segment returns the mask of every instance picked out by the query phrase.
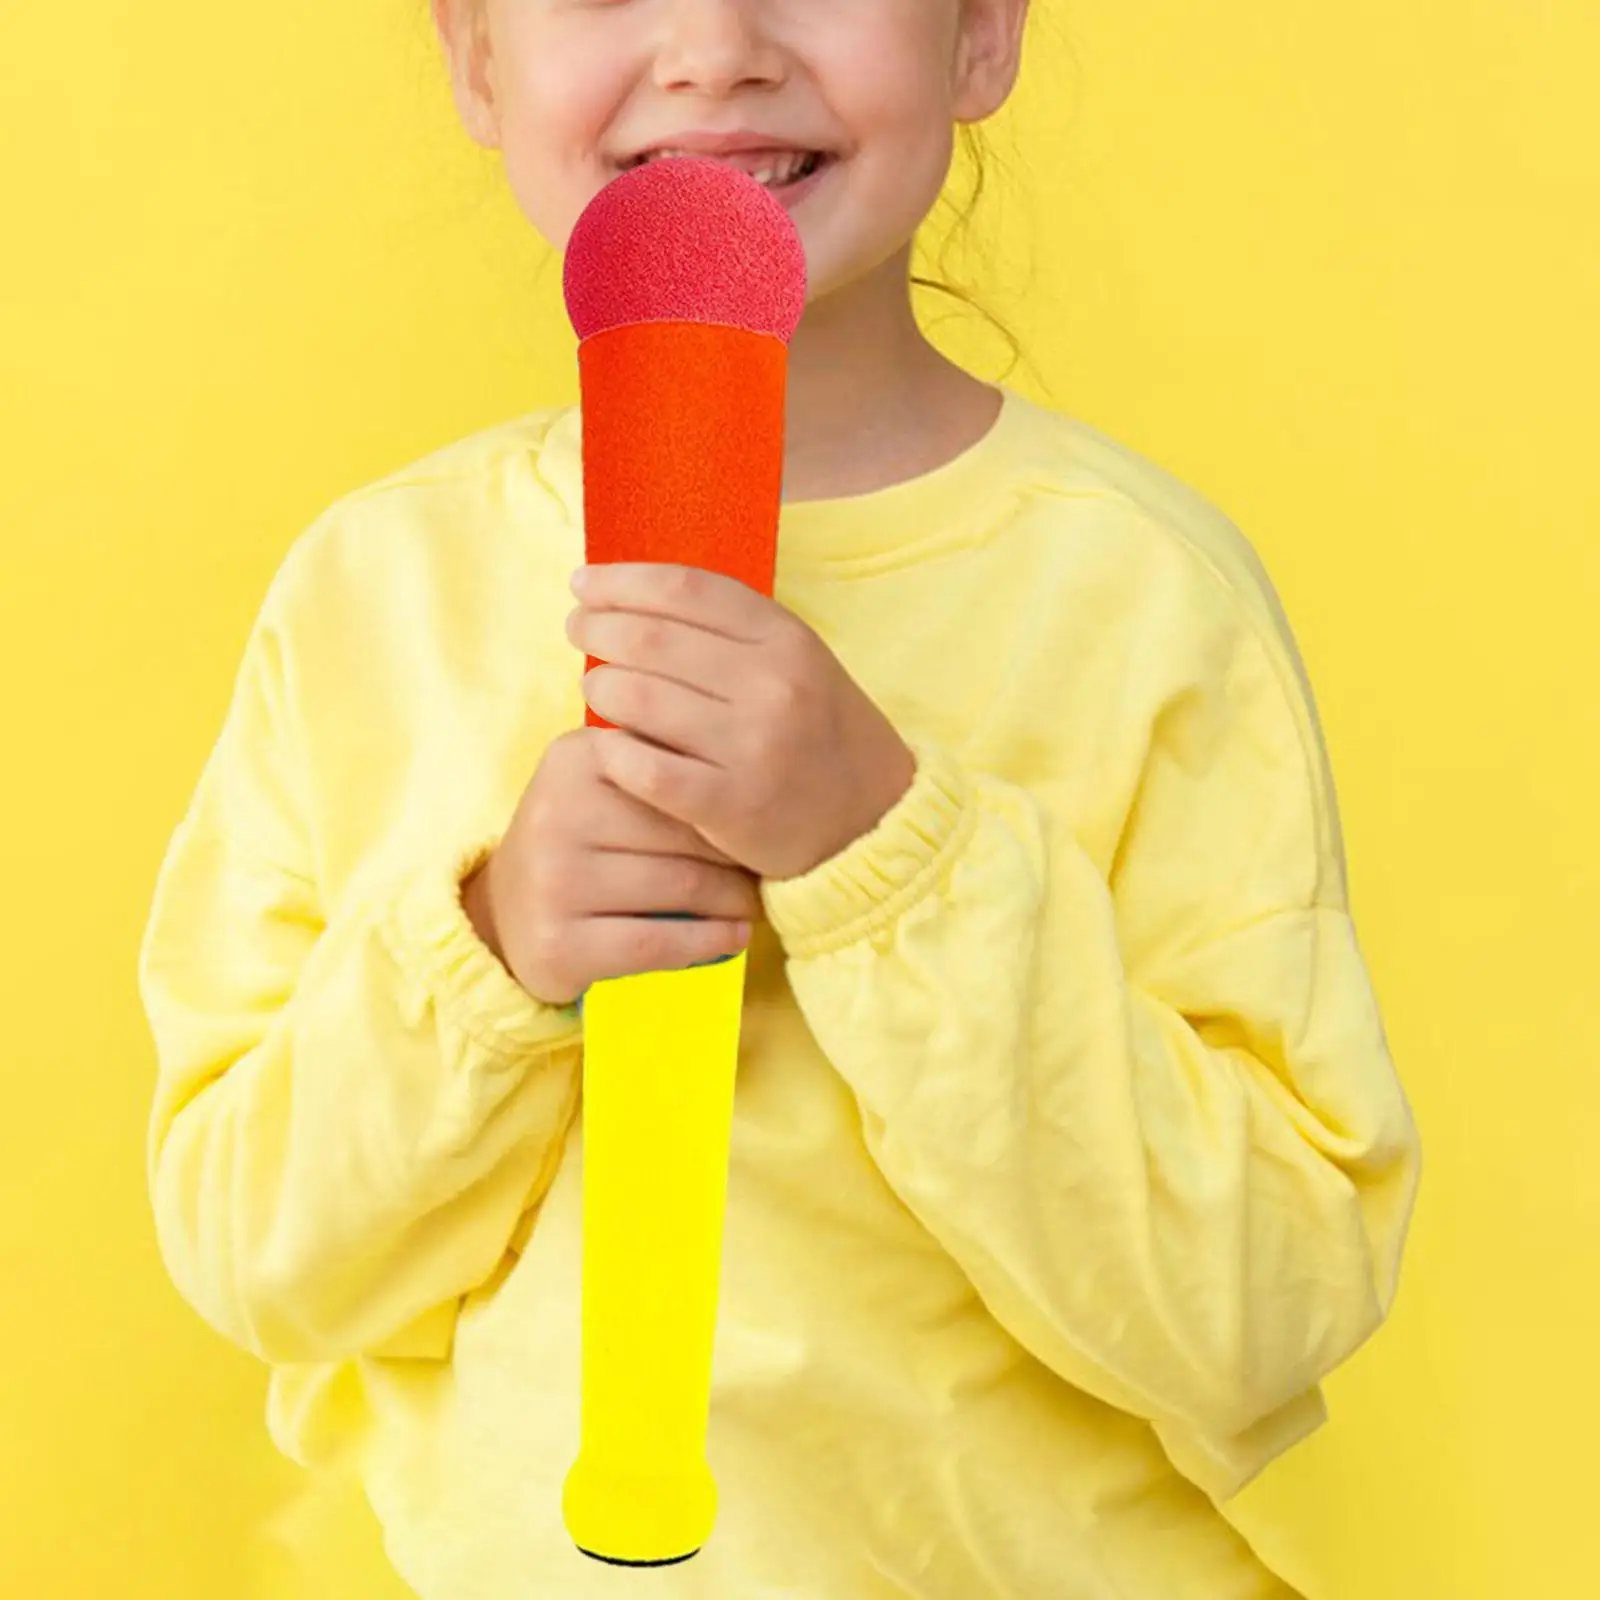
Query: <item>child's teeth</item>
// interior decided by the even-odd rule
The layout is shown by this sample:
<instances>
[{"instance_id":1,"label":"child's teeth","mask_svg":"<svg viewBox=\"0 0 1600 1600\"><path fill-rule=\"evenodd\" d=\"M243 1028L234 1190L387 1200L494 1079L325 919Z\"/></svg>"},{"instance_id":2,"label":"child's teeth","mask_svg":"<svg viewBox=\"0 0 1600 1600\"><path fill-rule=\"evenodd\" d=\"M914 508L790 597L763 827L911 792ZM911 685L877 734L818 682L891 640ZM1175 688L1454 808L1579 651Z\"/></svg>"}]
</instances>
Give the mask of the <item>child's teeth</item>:
<instances>
[{"instance_id":1,"label":"child's teeth","mask_svg":"<svg viewBox=\"0 0 1600 1600\"><path fill-rule=\"evenodd\" d=\"M768 186L785 184L793 180L809 158L805 153L797 153L744 169L757 181ZM651 153L647 160L685 155L691 152L665 148ZM743 165L736 158L732 164Z\"/></svg>"},{"instance_id":2,"label":"child's teeth","mask_svg":"<svg viewBox=\"0 0 1600 1600\"><path fill-rule=\"evenodd\" d=\"M759 168L753 175L762 184L787 183L795 177L807 159L803 154L785 157L782 161Z\"/></svg>"}]
</instances>

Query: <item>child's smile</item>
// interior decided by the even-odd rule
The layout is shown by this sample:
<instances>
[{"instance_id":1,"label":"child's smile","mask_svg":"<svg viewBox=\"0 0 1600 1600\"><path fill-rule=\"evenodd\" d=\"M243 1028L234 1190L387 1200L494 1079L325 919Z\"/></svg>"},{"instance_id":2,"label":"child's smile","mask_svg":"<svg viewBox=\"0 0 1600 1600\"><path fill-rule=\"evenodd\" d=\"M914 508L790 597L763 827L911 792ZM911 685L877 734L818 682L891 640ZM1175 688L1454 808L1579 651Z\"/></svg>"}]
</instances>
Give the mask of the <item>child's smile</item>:
<instances>
[{"instance_id":1,"label":"child's smile","mask_svg":"<svg viewBox=\"0 0 1600 1600\"><path fill-rule=\"evenodd\" d=\"M676 135L619 159L615 164L620 172L666 157L693 157L720 161L741 170L769 189L789 209L816 188L815 181L841 158L837 151L803 146L753 131L729 134L698 132Z\"/></svg>"},{"instance_id":2,"label":"child's smile","mask_svg":"<svg viewBox=\"0 0 1600 1600\"><path fill-rule=\"evenodd\" d=\"M479 142L503 152L507 179L520 208L548 243L562 249L579 215L603 185L631 166L674 153L727 161L754 176L795 216L806 251L810 296L814 301L885 272L903 277L910 241L939 198L948 175L956 123L982 120L1002 104L1014 79L1024 0L436 0L451 46L453 85L468 128Z\"/></svg>"}]
</instances>

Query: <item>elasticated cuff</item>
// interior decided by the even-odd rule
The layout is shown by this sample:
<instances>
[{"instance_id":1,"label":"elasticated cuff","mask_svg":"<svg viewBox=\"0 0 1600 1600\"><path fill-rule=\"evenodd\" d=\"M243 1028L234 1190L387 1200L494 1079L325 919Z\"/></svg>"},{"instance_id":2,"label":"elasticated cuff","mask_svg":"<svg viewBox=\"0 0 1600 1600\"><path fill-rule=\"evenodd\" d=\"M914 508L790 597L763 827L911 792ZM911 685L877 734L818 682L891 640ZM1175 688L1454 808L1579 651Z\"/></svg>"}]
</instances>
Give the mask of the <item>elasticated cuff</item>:
<instances>
[{"instance_id":1,"label":"elasticated cuff","mask_svg":"<svg viewBox=\"0 0 1600 1600\"><path fill-rule=\"evenodd\" d=\"M403 887L386 918L385 933L395 957L458 1026L493 1055L512 1061L533 1051L566 1041L582 1030L576 1007L551 1007L527 993L479 937L462 903L462 884L500 843L497 838L475 840L468 846L420 867Z\"/></svg>"},{"instance_id":2,"label":"elasticated cuff","mask_svg":"<svg viewBox=\"0 0 1600 1600\"><path fill-rule=\"evenodd\" d=\"M834 857L797 878L763 881L762 896L770 923L791 959L812 956L855 940L901 916L906 909L934 889L952 854L962 849L973 825L971 782L949 755L933 744L907 740L918 763L911 786L875 827Z\"/></svg>"}]
</instances>

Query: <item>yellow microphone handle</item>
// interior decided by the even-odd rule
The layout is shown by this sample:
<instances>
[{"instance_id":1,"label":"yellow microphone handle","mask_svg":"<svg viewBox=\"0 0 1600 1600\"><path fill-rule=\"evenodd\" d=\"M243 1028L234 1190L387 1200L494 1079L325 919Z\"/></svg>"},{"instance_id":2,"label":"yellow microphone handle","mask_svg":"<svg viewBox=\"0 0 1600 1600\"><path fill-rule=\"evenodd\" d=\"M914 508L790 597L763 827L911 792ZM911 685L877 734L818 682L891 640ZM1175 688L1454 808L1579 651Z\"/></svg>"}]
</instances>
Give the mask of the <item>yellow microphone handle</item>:
<instances>
[{"instance_id":1,"label":"yellow microphone handle","mask_svg":"<svg viewBox=\"0 0 1600 1600\"><path fill-rule=\"evenodd\" d=\"M625 1565L663 1565L689 1558L706 1542L716 1519L717 1491L705 1454L746 954L690 969L640 974L595 984L583 998L584 1048L582 1100L583 1227L580 1449L562 1494L566 1528L580 1550L597 1559Z\"/></svg>"}]
</instances>

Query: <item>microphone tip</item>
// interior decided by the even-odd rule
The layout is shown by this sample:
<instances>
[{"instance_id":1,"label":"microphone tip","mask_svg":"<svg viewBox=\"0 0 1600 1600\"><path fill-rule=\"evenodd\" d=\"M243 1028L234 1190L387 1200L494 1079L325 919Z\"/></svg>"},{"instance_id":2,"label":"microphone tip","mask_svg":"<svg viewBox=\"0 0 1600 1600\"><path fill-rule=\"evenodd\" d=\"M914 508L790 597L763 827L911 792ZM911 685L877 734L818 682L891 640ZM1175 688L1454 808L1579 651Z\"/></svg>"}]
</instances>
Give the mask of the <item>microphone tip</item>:
<instances>
[{"instance_id":1,"label":"microphone tip","mask_svg":"<svg viewBox=\"0 0 1600 1600\"><path fill-rule=\"evenodd\" d=\"M566 249L562 283L569 317L580 340L617 326L647 321L683 321L724 324L790 341L804 309L807 285L804 250L795 224L779 202L758 181L728 164L699 157L664 157L622 172L599 192L580 215Z\"/></svg>"}]
</instances>

